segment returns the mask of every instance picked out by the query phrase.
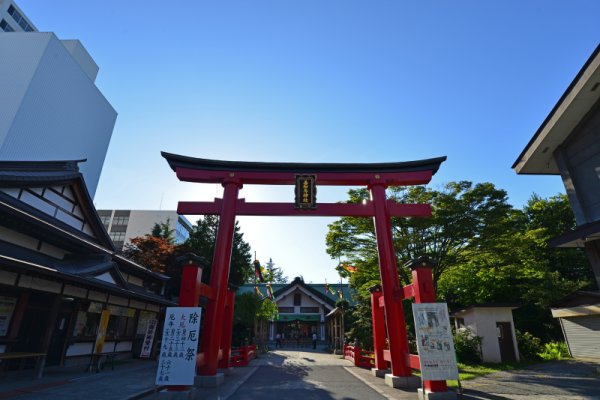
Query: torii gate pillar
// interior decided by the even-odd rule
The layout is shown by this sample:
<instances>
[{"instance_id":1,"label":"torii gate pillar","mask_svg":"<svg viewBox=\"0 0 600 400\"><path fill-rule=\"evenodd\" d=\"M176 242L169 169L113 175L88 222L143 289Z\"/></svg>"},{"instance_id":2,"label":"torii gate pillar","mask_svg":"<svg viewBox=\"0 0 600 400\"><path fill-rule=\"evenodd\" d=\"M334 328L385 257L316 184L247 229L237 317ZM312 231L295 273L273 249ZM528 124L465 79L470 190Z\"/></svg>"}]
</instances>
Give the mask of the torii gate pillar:
<instances>
[{"instance_id":1,"label":"torii gate pillar","mask_svg":"<svg viewBox=\"0 0 600 400\"><path fill-rule=\"evenodd\" d=\"M375 213L374 220L377 241L380 271L388 336L392 376L399 377L410 377L412 373L407 361L408 355L408 342L404 318L404 312L402 303L403 293L398 277L396 257L393 246L391 226L391 217L387 209L385 188L383 184L378 183L370 186Z\"/></svg>"},{"instance_id":2,"label":"torii gate pillar","mask_svg":"<svg viewBox=\"0 0 600 400\"><path fill-rule=\"evenodd\" d=\"M223 324L217 322L225 307L232 250L235 226L237 197L242 184L233 177L223 182L224 192L212 265L210 285L214 291L214 299L209 300L206 310L206 319L207 323L202 334L201 349L205 355L206 365L200 369L199 374L211 376L216 375L218 366L218 354L221 346Z\"/></svg>"}]
</instances>

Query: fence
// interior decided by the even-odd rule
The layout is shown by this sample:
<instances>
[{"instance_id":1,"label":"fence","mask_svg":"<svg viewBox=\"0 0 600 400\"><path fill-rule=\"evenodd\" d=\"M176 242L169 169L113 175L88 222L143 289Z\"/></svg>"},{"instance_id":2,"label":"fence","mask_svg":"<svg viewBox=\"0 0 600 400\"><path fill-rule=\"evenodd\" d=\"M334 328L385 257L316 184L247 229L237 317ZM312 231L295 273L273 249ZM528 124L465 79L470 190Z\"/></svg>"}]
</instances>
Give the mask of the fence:
<instances>
[{"instance_id":1,"label":"fence","mask_svg":"<svg viewBox=\"0 0 600 400\"><path fill-rule=\"evenodd\" d=\"M249 346L244 346L237 348L232 348L231 351L230 362L229 367L240 367L247 366L252 359L256 358L256 345L247 345Z\"/></svg>"},{"instance_id":2,"label":"fence","mask_svg":"<svg viewBox=\"0 0 600 400\"><path fill-rule=\"evenodd\" d=\"M344 345L344 358L352 362L355 366L369 369L375 366L375 357L373 352L367 351L362 349L358 346Z\"/></svg>"}]
</instances>

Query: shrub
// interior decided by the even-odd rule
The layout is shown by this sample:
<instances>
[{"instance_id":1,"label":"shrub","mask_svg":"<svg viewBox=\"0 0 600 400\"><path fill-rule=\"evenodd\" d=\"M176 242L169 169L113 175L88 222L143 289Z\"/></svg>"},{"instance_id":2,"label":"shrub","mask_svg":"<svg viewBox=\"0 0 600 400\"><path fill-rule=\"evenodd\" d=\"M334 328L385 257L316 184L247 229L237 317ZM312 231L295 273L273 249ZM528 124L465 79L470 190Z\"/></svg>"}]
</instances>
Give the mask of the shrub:
<instances>
[{"instance_id":1,"label":"shrub","mask_svg":"<svg viewBox=\"0 0 600 400\"><path fill-rule=\"evenodd\" d=\"M474 336L471 331L463 328L454 333L454 343L456 355L459 362L481 362L481 354L480 350L481 346L482 338L478 336Z\"/></svg>"},{"instance_id":2,"label":"shrub","mask_svg":"<svg viewBox=\"0 0 600 400\"><path fill-rule=\"evenodd\" d=\"M549 342L544 345L544 350L537 354L544 360L560 360L570 358L570 355L566 343L562 342Z\"/></svg>"},{"instance_id":3,"label":"shrub","mask_svg":"<svg viewBox=\"0 0 600 400\"><path fill-rule=\"evenodd\" d=\"M540 360L539 354L543 349L540 339L534 336L528 332L522 333L517 330L516 333L517 340L520 356L523 360L530 361L535 361Z\"/></svg>"}]
</instances>

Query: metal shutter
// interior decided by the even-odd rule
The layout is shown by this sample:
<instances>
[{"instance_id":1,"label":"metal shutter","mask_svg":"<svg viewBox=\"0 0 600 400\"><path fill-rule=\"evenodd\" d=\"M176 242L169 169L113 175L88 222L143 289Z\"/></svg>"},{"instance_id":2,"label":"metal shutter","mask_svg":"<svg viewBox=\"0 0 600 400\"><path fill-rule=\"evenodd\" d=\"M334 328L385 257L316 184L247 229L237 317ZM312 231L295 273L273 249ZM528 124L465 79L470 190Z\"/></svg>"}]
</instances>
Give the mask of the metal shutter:
<instances>
[{"instance_id":1,"label":"metal shutter","mask_svg":"<svg viewBox=\"0 0 600 400\"><path fill-rule=\"evenodd\" d=\"M561 318L564 331L573 357L590 358L595 358L600 359L600 315L592 315L588 316Z\"/></svg>"}]
</instances>

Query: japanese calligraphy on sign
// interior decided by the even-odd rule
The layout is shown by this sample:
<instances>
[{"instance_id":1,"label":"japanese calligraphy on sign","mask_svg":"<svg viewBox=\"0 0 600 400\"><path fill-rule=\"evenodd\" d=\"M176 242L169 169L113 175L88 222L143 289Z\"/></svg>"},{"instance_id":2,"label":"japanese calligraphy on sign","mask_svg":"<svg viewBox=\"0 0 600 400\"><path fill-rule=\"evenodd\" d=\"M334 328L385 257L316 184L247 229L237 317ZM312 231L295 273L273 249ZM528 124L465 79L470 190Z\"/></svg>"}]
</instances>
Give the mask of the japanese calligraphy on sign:
<instances>
[{"instance_id":1,"label":"japanese calligraphy on sign","mask_svg":"<svg viewBox=\"0 0 600 400\"><path fill-rule=\"evenodd\" d=\"M412 305L415 324L415 330L417 341L417 346L420 360L422 379L427 380L437 380L458 379L458 372L454 347L447 307L446 303L423 303Z\"/></svg>"},{"instance_id":2,"label":"japanese calligraphy on sign","mask_svg":"<svg viewBox=\"0 0 600 400\"><path fill-rule=\"evenodd\" d=\"M155 333L158 321L155 319L149 319L148 322L146 331L140 355L140 358L149 358L152 350L152 345L154 341Z\"/></svg>"},{"instance_id":3,"label":"japanese calligraphy on sign","mask_svg":"<svg viewBox=\"0 0 600 400\"><path fill-rule=\"evenodd\" d=\"M295 200L295 208L308 209L312 209L316 208L316 175L296 175Z\"/></svg>"},{"instance_id":4,"label":"japanese calligraphy on sign","mask_svg":"<svg viewBox=\"0 0 600 400\"><path fill-rule=\"evenodd\" d=\"M195 374L196 355L198 347L201 307L169 307L166 311L159 361L155 383L158 385L193 385Z\"/></svg>"}]
</instances>

